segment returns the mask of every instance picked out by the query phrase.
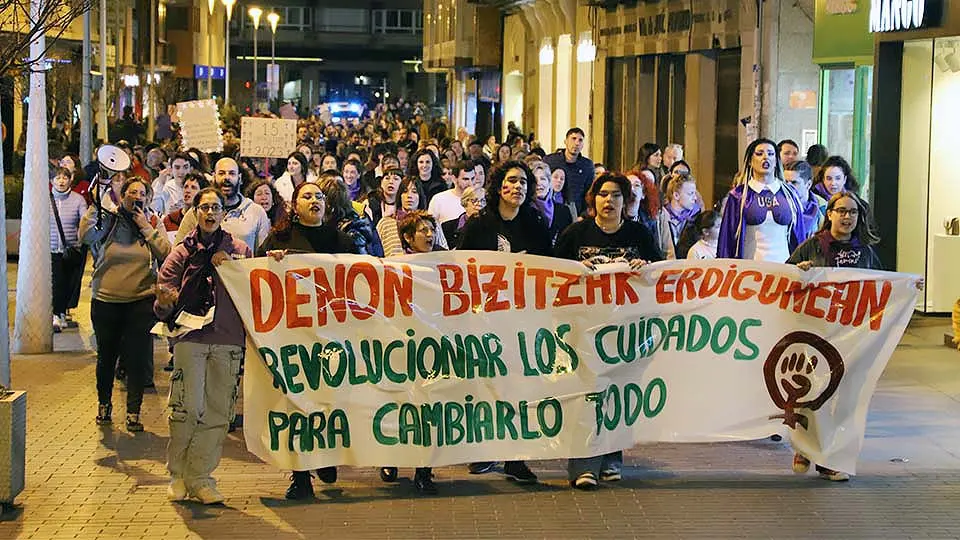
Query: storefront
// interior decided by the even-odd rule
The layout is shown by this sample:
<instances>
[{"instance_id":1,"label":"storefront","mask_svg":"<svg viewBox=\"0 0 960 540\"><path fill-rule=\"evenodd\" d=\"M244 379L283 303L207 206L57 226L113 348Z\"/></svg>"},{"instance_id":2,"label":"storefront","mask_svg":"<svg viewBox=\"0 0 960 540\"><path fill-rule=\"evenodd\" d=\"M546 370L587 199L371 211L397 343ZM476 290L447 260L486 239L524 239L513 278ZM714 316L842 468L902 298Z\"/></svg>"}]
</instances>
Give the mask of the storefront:
<instances>
[{"instance_id":1,"label":"storefront","mask_svg":"<svg viewBox=\"0 0 960 540\"><path fill-rule=\"evenodd\" d=\"M639 147L649 141L662 145L676 143L684 145L686 158L697 173L701 194L710 200L729 189L729 180L737 171L741 80L740 1L693 1L642 3L610 9L598 9L597 80L604 81L603 91L594 93L594 101L600 101L604 138L602 156L592 156L615 169L627 169L635 164ZM721 185L715 186L715 179L721 179Z\"/></svg>"},{"instance_id":2,"label":"storefront","mask_svg":"<svg viewBox=\"0 0 960 540\"><path fill-rule=\"evenodd\" d=\"M819 119L817 131L813 133L803 132L803 140L798 140L803 153L813 142L825 145L832 154L839 155L849 160L856 176L863 188L863 194L868 197L870 192L869 160L870 152L870 132L873 88L874 39L869 30L870 10L869 0L852 1L816 0L813 61L820 66Z\"/></svg>"},{"instance_id":3,"label":"storefront","mask_svg":"<svg viewBox=\"0 0 960 540\"><path fill-rule=\"evenodd\" d=\"M883 240L880 246L881 256L889 268L924 275L927 284L917 309L927 312L949 312L960 295L960 281L957 277L960 266L960 235L946 226L960 215L960 171L956 159L957 130L960 125L960 9L944 10L945 1L933 0L905 2L899 17L887 12L890 2L880 2L869 22L876 40L872 160L875 214Z\"/></svg>"}]
</instances>

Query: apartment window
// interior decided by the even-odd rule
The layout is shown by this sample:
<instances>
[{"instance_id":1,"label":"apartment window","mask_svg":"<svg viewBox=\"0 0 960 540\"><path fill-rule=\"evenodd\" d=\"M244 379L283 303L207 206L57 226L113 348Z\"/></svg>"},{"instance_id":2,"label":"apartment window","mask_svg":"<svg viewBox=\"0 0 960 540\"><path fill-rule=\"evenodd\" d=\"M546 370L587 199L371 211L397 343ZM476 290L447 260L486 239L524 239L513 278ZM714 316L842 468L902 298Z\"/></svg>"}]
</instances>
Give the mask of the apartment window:
<instances>
[{"instance_id":1,"label":"apartment window","mask_svg":"<svg viewBox=\"0 0 960 540\"><path fill-rule=\"evenodd\" d=\"M312 26L311 8L307 7L276 7L265 10L260 22L261 26L269 29L269 24L265 16L271 11L276 12L280 17L278 24L278 30L290 30L299 31L310 30ZM249 16L244 16L239 18L245 28L253 28L253 21ZM231 25L236 24L238 10L235 9ZM246 15L246 6L239 13Z\"/></svg>"},{"instance_id":2,"label":"apartment window","mask_svg":"<svg viewBox=\"0 0 960 540\"><path fill-rule=\"evenodd\" d=\"M382 9L372 10L373 16L373 33L422 33L423 21L422 10Z\"/></svg>"},{"instance_id":3,"label":"apartment window","mask_svg":"<svg viewBox=\"0 0 960 540\"><path fill-rule=\"evenodd\" d=\"M319 8L316 13L317 17L317 21L316 30L326 32L359 33L365 33L369 32L369 11L365 9L349 8Z\"/></svg>"}]
</instances>

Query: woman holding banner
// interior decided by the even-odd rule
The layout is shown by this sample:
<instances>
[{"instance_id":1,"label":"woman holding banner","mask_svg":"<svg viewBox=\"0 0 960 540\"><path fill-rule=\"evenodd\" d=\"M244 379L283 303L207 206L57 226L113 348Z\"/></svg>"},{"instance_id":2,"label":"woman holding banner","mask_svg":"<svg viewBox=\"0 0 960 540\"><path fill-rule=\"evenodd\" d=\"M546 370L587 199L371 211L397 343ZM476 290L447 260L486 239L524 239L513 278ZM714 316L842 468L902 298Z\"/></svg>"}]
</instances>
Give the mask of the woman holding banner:
<instances>
[{"instance_id":1,"label":"woman holding banner","mask_svg":"<svg viewBox=\"0 0 960 540\"><path fill-rule=\"evenodd\" d=\"M237 396L237 383L244 352L245 333L239 313L216 274L215 267L230 259L248 258L253 255L248 245L221 229L225 200L217 188L208 187L201 190L193 200L194 209L199 218L196 229L171 251L159 272L154 314L174 331L178 328L175 321L183 313L203 317L213 310L213 320L201 328L171 337L174 367L168 404L170 435L167 450L167 466L171 476L167 499L175 502L194 496L204 504L216 504L224 500L210 475L219 463L223 444Z\"/></svg>"},{"instance_id":2,"label":"woman holding banner","mask_svg":"<svg viewBox=\"0 0 960 540\"><path fill-rule=\"evenodd\" d=\"M301 253L358 253L355 242L345 233L339 231L335 225L326 222L326 199L319 185L304 181L293 190L291 208L268 236L257 252L257 256L269 256L279 261L288 254ZM286 498L292 500L308 499L314 496L310 471L294 471L291 478L292 482L286 492ZM325 483L334 483L337 479L337 467L325 467L316 470L318 478Z\"/></svg>"},{"instance_id":3,"label":"woman holding banner","mask_svg":"<svg viewBox=\"0 0 960 540\"><path fill-rule=\"evenodd\" d=\"M435 241L434 236L437 229L437 223L435 218L425 210L412 210L400 219L398 227L398 234L402 243L403 254L428 253L434 251L445 251ZM418 492L422 494L437 494L437 489L432 479L432 467L418 467L415 471L413 482ZM398 474L397 467L388 467L380 467L380 479L385 482L397 482Z\"/></svg>"},{"instance_id":4,"label":"woman holding banner","mask_svg":"<svg viewBox=\"0 0 960 540\"><path fill-rule=\"evenodd\" d=\"M485 250L548 256L552 255L551 240L546 220L534 205L536 182L534 174L526 164L520 161L511 160L500 164L492 173L487 188L486 198L488 205L475 217L468 220L461 235L459 250ZM535 483L537 478L524 461L506 461L503 470L505 475L519 483ZM470 474L482 474L492 471L497 462L476 462L469 465Z\"/></svg>"},{"instance_id":5,"label":"woman holding banner","mask_svg":"<svg viewBox=\"0 0 960 540\"><path fill-rule=\"evenodd\" d=\"M563 231L557 241L556 256L579 261L592 270L599 264L622 263L628 264L631 269L637 269L650 262L658 261L662 259L657 243L650 231L642 224L625 218L625 208L629 207L633 196L630 179L618 173L607 172L600 175L587 191L586 202L591 218L575 222ZM597 488L598 480L609 481L621 480L622 450L598 456L568 460L568 476L572 486L583 490Z\"/></svg>"}]
</instances>

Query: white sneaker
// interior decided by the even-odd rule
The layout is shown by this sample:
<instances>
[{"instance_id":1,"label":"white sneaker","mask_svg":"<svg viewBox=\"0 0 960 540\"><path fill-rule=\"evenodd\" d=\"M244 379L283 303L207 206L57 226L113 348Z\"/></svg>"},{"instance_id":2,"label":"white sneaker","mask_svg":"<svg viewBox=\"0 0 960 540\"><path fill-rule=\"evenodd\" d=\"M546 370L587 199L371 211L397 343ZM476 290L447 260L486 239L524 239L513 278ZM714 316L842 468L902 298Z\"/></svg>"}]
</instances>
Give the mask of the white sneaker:
<instances>
[{"instance_id":1,"label":"white sneaker","mask_svg":"<svg viewBox=\"0 0 960 540\"><path fill-rule=\"evenodd\" d=\"M593 472L584 472L577 477L573 484L576 489L586 490L595 489L598 485L597 478Z\"/></svg>"},{"instance_id":2,"label":"white sneaker","mask_svg":"<svg viewBox=\"0 0 960 540\"><path fill-rule=\"evenodd\" d=\"M64 325L63 321L56 315L54 315L52 321L53 329L54 333L59 333L63 331Z\"/></svg>"},{"instance_id":3,"label":"white sneaker","mask_svg":"<svg viewBox=\"0 0 960 540\"><path fill-rule=\"evenodd\" d=\"M180 478L175 478L170 483L167 490L167 499L170 501L181 501L187 499L187 489L184 480Z\"/></svg>"},{"instance_id":4,"label":"white sneaker","mask_svg":"<svg viewBox=\"0 0 960 540\"><path fill-rule=\"evenodd\" d=\"M210 505L223 503L225 499L213 486L203 486L193 493L193 496L199 500L203 505Z\"/></svg>"}]
</instances>

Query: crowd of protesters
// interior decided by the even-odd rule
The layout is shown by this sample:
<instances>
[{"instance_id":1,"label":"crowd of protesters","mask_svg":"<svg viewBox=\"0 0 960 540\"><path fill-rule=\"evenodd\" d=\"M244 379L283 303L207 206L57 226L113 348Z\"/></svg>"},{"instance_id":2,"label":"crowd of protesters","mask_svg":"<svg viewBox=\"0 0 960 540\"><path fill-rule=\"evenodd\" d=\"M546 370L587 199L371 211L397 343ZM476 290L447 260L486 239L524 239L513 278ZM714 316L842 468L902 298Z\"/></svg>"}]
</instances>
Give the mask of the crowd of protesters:
<instances>
[{"instance_id":1,"label":"crowd of protesters","mask_svg":"<svg viewBox=\"0 0 960 540\"><path fill-rule=\"evenodd\" d=\"M349 253L385 257L452 249L526 253L581 261L589 269L617 261L634 268L665 259L737 258L796 264L802 269L819 266L879 269L871 216L847 161L818 147L808 152L809 161L800 161L796 142L759 139L750 143L729 193L713 207L703 200L680 144L641 146L634 166L623 172L610 171L582 154L586 133L580 128L569 129L560 149L548 153L511 124L507 140L473 137L461 128L452 134L440 120L428 123L415 107L378 107L361 122L329 124L314 116L299 121L297 147L281 160L240 157L238 133L227 126L223 151L211 154L167 145L116 145L132 159L130 169L105 176L94 161L84 169L76 155L61 155L51 176L54 327L57 332L73 324L68 314L77 304L88 247L93 259L91 319L97 336L97 424L111 425L113 380L123 378L127 389L125 427L132 432L144 430L139 417L144 388L154 384L152 326L159 321L172 351L168 459L170 500L192 497L208 504L224 501L212 477L226 433L234 418L245 336L239 315L213 269L226 260L256 256L281 258L294 253ZM581 490L621 479L622 451L569 461L570 485ZM288 499L312 498L312 475L329 484L337 481L337 469L293 472ZM518 483L538 480L524 461L509 461L501 470ZM419 467L414 474L414 487L422 493L436 493L433 470ZM383 482L397 481L398 469L386 464L379 472ZM471 474L494 471L495 462L470 463ZM847 474L816 466L826 480L847 480ZM805 473L811 461L796 453L792 469ZM187 319L204 321L202 327L188 326Z\"/></svg>"}]
</instances>

